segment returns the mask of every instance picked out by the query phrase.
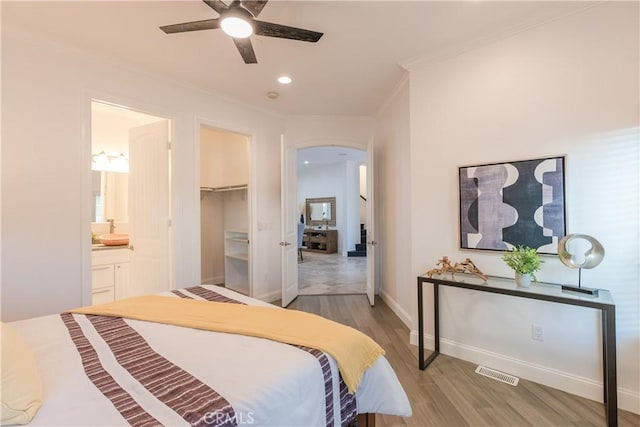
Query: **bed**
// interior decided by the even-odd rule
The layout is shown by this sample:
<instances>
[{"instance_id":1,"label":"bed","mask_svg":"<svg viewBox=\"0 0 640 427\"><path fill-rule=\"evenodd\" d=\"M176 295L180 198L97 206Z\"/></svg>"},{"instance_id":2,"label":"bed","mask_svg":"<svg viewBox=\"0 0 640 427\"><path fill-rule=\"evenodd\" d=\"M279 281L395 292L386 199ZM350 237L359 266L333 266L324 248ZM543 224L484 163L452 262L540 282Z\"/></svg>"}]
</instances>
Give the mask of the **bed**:
<instances>
[{"instance_id":1,"label":"bed","mask_svg":"<svg viewBox=\"0 0 640 427\"><path fill-rule=\"evenodd\" d=\"M159 425L230 426L236 425L269 426L336 426L353 425L358 415L360 420L373 419L369 414L411 415L411 408L406 395L387 360L382 355L363 373L355 394L349 394L334 358L316 349L248 336L202 330L138 320L80 314L65 313L8 323L34 356L42 385L42 404L28 424L36 426L155 426ZM282 309L218 286L202 285L162 293L163 297L210 301L216 303L251 305Z\"/></svg>"}]
</instances>

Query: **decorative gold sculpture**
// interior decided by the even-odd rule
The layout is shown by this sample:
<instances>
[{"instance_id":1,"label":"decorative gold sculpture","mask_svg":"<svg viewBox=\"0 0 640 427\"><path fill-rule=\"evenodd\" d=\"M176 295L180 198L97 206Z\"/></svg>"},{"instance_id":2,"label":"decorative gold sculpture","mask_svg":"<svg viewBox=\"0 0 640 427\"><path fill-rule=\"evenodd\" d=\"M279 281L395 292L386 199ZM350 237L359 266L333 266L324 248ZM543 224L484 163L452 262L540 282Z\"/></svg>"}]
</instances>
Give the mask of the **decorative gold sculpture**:
<instances>
[{"instance_id":1,"label":"decorative gold sculpture","mask_svg":"<svg viewBox=\"0 0 640 427\"><path fill-rule=\"evenodd\" d=\"M457 262L453 265L447 256L443 256L437 263L438 268L431 269L426 272L427 277L431 277L435 274L451 273L452 279L453 279L455 273L462 273L471 274L481 278L485 282L487 281L488 277L481 272L472 261L468 258L461 262Z\"/></svg>"}]
</instances>

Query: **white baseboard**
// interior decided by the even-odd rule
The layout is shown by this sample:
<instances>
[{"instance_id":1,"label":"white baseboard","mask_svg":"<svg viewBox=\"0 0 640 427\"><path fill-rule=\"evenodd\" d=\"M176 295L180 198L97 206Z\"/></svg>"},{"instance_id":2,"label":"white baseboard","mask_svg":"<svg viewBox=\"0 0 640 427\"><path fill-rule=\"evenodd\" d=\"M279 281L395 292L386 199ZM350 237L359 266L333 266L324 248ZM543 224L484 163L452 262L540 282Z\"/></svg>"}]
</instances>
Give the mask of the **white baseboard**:
<instances>
[{"instance_id":1,"label":"white baseboard","mask_svg":"<svg viewBox=\"0 0 640 427\"><path fill-rule=\"evenodd\" d=\"M379 292L379 296L411 331L412 325L412 319L410 315L387 293L381 289Z\"/></svg>"},{"instance_id":2,"label":"white baseboard","mask_svg":"<svg viewBox=\"0 0 640 427\"><path fill-rule=\"evenodd\" d=\"M282 294L281 290L271 292L260 295L255 295L254 298L256 298L266 302L272 302L277 300L281 298Z\"/></svg>"},{"instance_id":3,"label":"white baseboard","mask_svg":"<svg viewBox=\"0 0 640 427\"><path fill-rule=\"evenodd\" d=\"M224 276L215 276L211 277L203 278L201 281L202 284L208 284L219 285L224 283Z\"/></svg>"},{"instance_id":4,"label":"white baseboard","mask_svg":"<svg viewBox=\"0 0 640 427\"><path fill-rule=\"evenodd\" d=\"M636 414L640 414L640 393L631 390L625 389L618 387L618 408L626 410L632 412Z\"/></svg>"},{"instance_id":5,"label":"white baseboard","mask_svg":"<svg viewBox=\"0 0 640 427\"><path fill-rule=\"evenodd\" d=\"M532 381L576 395L600 402L603 402L603 386L602 382L547 367L457 342L441 337L440 344L440 353L474 363L479 364ZM628 389L618 388L618 407L640 415L640 393ZM434 350L434 335L425 334L425 349ZM418 340L418 331L412 330L410 334L410 343L417 346Z\"/></svg>"}]
</instances>

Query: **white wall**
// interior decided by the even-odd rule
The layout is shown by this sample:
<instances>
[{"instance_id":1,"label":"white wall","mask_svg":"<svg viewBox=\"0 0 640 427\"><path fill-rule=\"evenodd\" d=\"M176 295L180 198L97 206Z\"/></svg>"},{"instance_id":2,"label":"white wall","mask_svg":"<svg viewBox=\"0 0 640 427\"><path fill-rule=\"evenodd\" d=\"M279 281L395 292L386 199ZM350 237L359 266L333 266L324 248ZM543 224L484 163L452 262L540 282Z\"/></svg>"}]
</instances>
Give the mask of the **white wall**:
<instances>
[{"instance_id":1,"label":"white wall","mask_svg":"<svg viewBox=\"0 0 640 427\"><path fill-rule=\"evenodd\" d=\"M368 142L372 139L375 129L375 122L373 118L365 117L297 116L289 116L286 120L286 127L285 144L299 148L315 146L325 146L330 145L351 147L366 151Z\"/></svg>"},{"instance_id":2,"label":"white wall","mask_svg":"<svg viewBox=\"0 0 640 427\"><path fill-rule=\"evenodd\" d=\"M306 207L306 198L313 198L336 197L336 225L329 228L338 229L338 252L343 252L346 241L347 228L347 212L345 187L346 179L346 170L345 163L332 163L334 164L306 165L310 167L298 168L297 191L298 207ZM305 215L306 221L306 212L302 211Z\"/></svg>"},{"instance_id":3,"label":"white wall","mask_svg":"<svg viewBox=\"0 0 640 427\"><path fill-rule=\"evenodd\" d=\"M224 203L223 201L224 193L202 192L200 205L201 209L201 283L206 284L215 284L224 283L224 227L223 223L224 217Z\"/></svg>"},{"instance_id":4,"label":"white wall","mask_svg":"<svg viewBox=\"0 0 640 427\"><path fill-rule=\"evenodd\" d=\"M378 247L380 275L380 295L410 329L412 325L412 305L415 292L415 277L412 273L411 264L411 213L410 206L411 198L409 135L410 131L409 112L409 80L405 80L399 88L394 97L379 115L376 136L378 152L376 167L377 182L376 195L378 209L378 239L380 243ZM428 197L425 193L422 198Z\"/></svg>"},{"instance_id":5,"label":"white wall","mask_svg":"<svg viewBox=\"0 0 640 427\"><path fill-rule=\"evenodd\" d=\"M91 96L174 119L172 161L173 209L172 236L174 247L172 271L174 286L181 287L198 283L200 276L199 176L196 161L198 120L204 120L220 128L251 135L254 172L252 178L256 228L252 236L253 251L261 255L253 258L255 296L262 298L277 297L280 288L279 249L279 144L285 123L280 117L245 106L222 100L218 96L99 57L91 53L60 45L25 34L3 19L2 38L2 253L2 319L6 321L53 313L88 303L90 299L90 238L89 101Z\"/></svg>"},{"instance_id":6,"label":"white wall","mask_svg":"<svg viewBox=\"0 0 640 427\"><path fill-rule=\"evenodd\" d=\"M608 3L437 63L417 65L410 69L411 235L411 272L414 277L432 267L443 254L455 260L471 257L484 273L506 276L513 275L496 253L458 250L457 166L533 158L561 154L567 154L567 188L568 232L594 235L608 251L603 263L595 269L583 271L583 286L609 288L617 305L618 382L620 407L640 413L640 368L638 215L639 171L639 85L638 3ZM602 401L600 331L599 314L594 310L446 288L441 294L443 352L470 360ZM577 281L577 271L565 268L555 257L548 257L538 278L557 283ZM545 342L531 341L532 323L544 326ZM432 318L427 315L426 331L433 331ZM413 279L405 285L414 289Z\"/></svg>"}]
</instances>

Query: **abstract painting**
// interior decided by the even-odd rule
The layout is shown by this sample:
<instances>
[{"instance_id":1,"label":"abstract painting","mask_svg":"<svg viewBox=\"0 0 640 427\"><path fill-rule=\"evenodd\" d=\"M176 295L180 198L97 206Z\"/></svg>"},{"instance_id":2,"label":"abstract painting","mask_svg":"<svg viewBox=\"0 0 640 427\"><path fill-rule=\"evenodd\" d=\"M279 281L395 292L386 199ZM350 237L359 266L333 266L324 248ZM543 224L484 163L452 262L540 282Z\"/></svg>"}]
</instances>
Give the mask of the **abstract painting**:
<instances>
[{"instance_id":1,"label":"abstract painting","mask_svg":"<svg viewBox=\"0 0 640 427\"><path fill-rule=\"evenodd\" d=\"M557 254L557 244L566 233L565 192L565 156L471 166L459 167L460 225L460 247L464 249L479 249L504 251L518 245L529 246L544 254Z\"/></svg>"}]
</instances>

